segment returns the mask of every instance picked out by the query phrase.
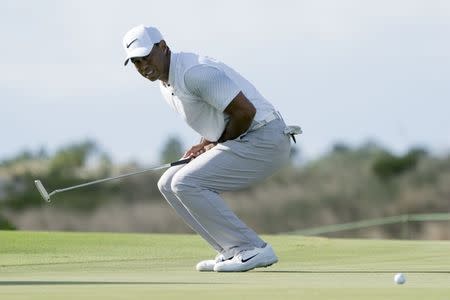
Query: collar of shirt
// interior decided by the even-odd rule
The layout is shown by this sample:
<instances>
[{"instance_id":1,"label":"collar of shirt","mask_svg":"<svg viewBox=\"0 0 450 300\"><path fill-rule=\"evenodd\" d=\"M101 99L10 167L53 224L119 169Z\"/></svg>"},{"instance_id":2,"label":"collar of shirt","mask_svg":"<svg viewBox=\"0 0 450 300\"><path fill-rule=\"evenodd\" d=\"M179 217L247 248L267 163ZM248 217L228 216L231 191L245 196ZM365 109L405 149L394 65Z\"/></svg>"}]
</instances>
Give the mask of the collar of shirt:
<instances>
[{"instance_id":1,"label":"collar of shirt","mask_svg":"<svg viewBox=\"0 0 450 300\"><path fill-rule=\"evenodd\" d=\"M169 70L168 82L167 85L172 87L175 85L176 77L176 70L177 66L178 54L173 52L171 52L171 56Z\"/></svg>"}]
</instances>

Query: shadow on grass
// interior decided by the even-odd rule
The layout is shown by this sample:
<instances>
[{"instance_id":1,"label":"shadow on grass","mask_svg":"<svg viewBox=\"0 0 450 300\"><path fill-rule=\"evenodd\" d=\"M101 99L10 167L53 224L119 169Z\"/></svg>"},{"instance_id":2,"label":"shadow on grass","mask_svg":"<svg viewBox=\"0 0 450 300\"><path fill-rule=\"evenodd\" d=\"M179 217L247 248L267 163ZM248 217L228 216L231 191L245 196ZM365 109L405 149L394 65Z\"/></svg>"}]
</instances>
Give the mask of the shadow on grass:
<instances>
[{"instance_id":1,"label":"shadow on grass","mask_svg":"<svg viewBox=\"0 0 450 300\"><path fill-rule=\"evenodd\" d=\"M123 281L0 281L0 286L15 286L38 285L193 285L214 284L220 284L222 283L202 282L145 282Z\"/></svg>"},{"instance_id":2,"label":"shadow on grass","mask_svg":"<svg viewBox=\"0 0 450 300\"><path fill-rule=\"evenodd\" d=\"M283 273L290 274L288 273L307 274L375 274L396 273L400 270L372 270L374 271L368 270L320 270L316 271L312 270L303 270L299 271L295 270L260 270L256 271L253 271L253 273ZM450 274L450 271L434 271L426 270L422 271L418 270L405 270L404 273L431 274Z\"/></svg>"},{"instance_id":3,"label":"shadow on grass","mask_svg":"<svg viewBox=\"0 0 450 300\"><path fill-rule=\"evenodd\" d=\"M149 259L113 259L109 260L94 260L72 261L51 262L39 263L34 263L14 264L0 265L0 268L17 267L39 266L56 265L78 264L82 264L103 263L111 263L132 262L139 262L152 261Z\"/></svg>"}]
</instances>

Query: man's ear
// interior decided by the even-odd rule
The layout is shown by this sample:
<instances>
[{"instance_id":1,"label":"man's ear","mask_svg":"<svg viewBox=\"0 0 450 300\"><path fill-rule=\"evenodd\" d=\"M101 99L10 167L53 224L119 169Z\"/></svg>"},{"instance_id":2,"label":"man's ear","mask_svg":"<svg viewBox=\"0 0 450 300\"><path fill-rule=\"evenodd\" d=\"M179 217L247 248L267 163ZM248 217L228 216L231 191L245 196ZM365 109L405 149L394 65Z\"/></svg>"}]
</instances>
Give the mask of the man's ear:
<instances>
[{"instance_id":1,"label":"man's ear","mask_svg":"<svg viewBox=\"0 0 450 300\"><path fill-rule=\"evenodd\" d=\"M167 44L166 44L165 40L161 40L158 44L158 45L160 49L163 53L167 54L168 48Z\"/></svg>"}]
</instances>

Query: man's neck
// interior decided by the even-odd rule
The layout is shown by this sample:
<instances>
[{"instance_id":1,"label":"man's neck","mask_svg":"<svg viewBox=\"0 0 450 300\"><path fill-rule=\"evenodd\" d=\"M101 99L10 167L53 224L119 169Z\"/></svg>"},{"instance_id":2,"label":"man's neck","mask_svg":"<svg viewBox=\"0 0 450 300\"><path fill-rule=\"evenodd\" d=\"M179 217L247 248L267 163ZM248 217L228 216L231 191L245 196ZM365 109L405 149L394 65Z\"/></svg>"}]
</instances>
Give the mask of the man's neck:
<instances>
[{"instance_id":1,"label":"man's neck","mask_svg":"<svg viewBox=\"0 0 450 300\"><path fill-rule=\"evenodd\" d=\"M160 77L160 80L165 83L167 84L169 79L170 66L171 62L171 52L169 48L167 55L166 66L165 64L163 76Z\"/></svg>"}]
</instances>

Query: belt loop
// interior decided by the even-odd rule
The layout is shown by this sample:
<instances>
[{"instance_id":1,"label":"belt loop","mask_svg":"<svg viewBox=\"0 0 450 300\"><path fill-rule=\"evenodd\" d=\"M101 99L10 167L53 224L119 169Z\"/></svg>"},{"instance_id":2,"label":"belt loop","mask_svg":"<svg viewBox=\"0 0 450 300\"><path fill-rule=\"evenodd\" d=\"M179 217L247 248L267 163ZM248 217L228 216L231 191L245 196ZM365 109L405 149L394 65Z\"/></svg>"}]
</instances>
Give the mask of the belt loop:
<instances>
[{"instance_id":1,"label":"belt loop","mask_svg":"<svg viewBox=\"0 0 450 300\"><path fill-rule=\"evenodd\" d=\"M260 121L261 122L255 121L253 121L257 124L251 126L251 127L248 131L248 132L256 130L264 126L272 121L276 119L279 119L284 121L280 113L279 112L274 110L265 119Z\"/></svg>"},{"instance_id":2,"label":"belt loop","mask_svg":"<svg viewBox=\"0 0 450 300\"><path fill-rule=\"evenodd\" d=\"M284 121L284 120L280 112L279 111L275 111L275 113L280 119L280 120Z\"/></svg>"}]
</instances>

